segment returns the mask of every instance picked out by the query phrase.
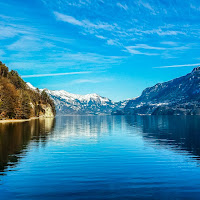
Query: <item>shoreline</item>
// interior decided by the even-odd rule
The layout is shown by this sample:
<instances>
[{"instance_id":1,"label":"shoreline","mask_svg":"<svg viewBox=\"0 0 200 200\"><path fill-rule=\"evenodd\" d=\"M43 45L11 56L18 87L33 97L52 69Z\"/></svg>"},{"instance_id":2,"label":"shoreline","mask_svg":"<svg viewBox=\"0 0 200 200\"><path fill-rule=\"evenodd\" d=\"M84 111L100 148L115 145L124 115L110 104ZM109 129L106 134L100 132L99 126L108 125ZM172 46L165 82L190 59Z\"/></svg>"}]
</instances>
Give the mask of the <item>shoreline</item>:
<instances>
[{"instance_id":1,"label":"shoreline","mask_svg":"<svg viewBox=\"0 0 200 200\"><path fill-rule=\"evenodd\" d=\"M25 122L37 119L42 119L51 118L55 118L53 117L45 117L42 116L38 117L32 117L28 119L12 119L0 120L0 123L16 123Z\"/></svg>"}]
</instances>

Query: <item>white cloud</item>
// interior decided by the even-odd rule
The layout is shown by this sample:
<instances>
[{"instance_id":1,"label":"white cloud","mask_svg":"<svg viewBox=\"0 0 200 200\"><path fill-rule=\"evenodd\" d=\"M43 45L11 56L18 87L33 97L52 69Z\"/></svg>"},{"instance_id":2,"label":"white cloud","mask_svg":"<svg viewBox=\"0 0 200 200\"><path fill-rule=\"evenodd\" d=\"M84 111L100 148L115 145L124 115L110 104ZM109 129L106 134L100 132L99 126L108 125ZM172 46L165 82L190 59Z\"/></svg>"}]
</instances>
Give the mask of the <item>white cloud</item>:
<instances>
[{"instance_id":1,"label":"white cloud","mask_svg":"<svg viewBox=\"0 0 200 200\"><path fill-rule=\"evenodd\" d=\"M101 35L95 35L96 37L100 39L104 39L105 40L107 38Z\"/></svg>"},{"instance_id":2,"label":"white cloud","mask_svg":"<svg viewBox=\"0 0 200 200\"><path fill-rule=\"evenodd\" d=\"M63 14L58 12L54 12L54 14L58 20L69 23L75 25L87 28L96 29L113 30L115 27L112 25L102 22L96 23L96 24L91 22L88 20L78 20L71 16Z\"/></svg>"},{"instance_id":3,"label":"white cloud","mask_svg":"<svg viewBox=\"0 0 200 200\"><path fill-rule=\"evenodd\" d=\"M1 27L0 25L0 39L12 38L16 36L16 35L23 34L27 34L27 31L18 29L19 28L15 28L11 26L6 26L2 25Z\"/></svg>"},{"instance_id":4,"label":"white cloud","mask_svg":"<svg viewBox=\"0 0 200 200\"><path fill-rule=\"evenodd\" d=\"M110 40L107 40L107 44L110 45L116 45L117 46L121 44L117 41L112 39L108 39Z\"/></svg>"},{"instance_id":5,"label":"white cloud","mask_svg":"<svg viewBox=\"0 0 200 200\"><path fill-rule=\"evenodd\" d=\"M200 63L195 63L197 64L189 64L177 65L163 66L157 67L153 67L156 68L176 68L183 67L187 67L200 66Z\"/></svg>"},{"instance_id":6,"label":"white cloud","mask_svg":"<svg viewBox=\"0 0 200 200\"><path fill-rule=\"evenodd\" d=\"M80 26L84 26L84 24L80 21L71 16L65 15L61 13L57 12L54 12L54 13L58 20L65 22L67 22L71 24Z\"/></svg>"},{"instance_id":7,"label":"white cloud","mask_svg":"<svg viewBox=\"0 0 200 200\"><path fill-rule=\"evenodd\" d=\"M148 3L142 0L139 0L138 3L138 4L143 6L145 8L151 11L153 13L151 14L156 14L156 13L153 7Z\"/></svg>"},{"instance_id":8,"label":"white cloud","mask_svg":"<svg viewBox=\"0 0 200 200\"><path fill-rule=\"evenodd\" d=\"M37 32L37 29L36 29L32 27L20 24L19 23L20 20L23 20L18 18L14 20L14 19L8 16L4 16L4 18L1 15L0 17L4 20L0 20L0 37L1 41L3 39L12 38L16 36L31 35L32 35Z\"/></svg>"},{"instance_id":9,"label":"white cloud","mask_svg":"<svg viewBox=\"0 0 200 200\"><path fill-rule=\"evenodd\" d=\"M83 72L75 72L61 73L47 74L42 74L28 75L23 75L20 77L24 78L28 78L43 77L56 76L71 75L86 74L93 73L90 71L87 71Z\"/></svg>"},{"instance_id":10,"label":"white cloud","mask_svg":"<svg viewBox=\"0 0 200 200\"><path fill-rule=\"evenodd\" d=\"M198 6L196 6L192 4L191 3L190 8L191 8L197 11L200 11L200 7Z\"/></svg>"},{"instance_id":11,"label":"white cloud","mask_svg":"<svg viewBox=\"0 0 200 200\"><path fill-rule=\"evenodd\" d=\"M158 55L160 54L156 53L142 52L138 50L137 49L154 50L166 50L166 48L160 47L148 46L150 45L144 44L137 44L134 46L129 46L125 47L129 53L134 54L138 54L152 56Z\"/></svg>"},{"instance_id":12,"label":"white cloud","mask_svg":"<svg viewBox=\"0 0 200 200\"><path fill-rule=\"evenodd\" d=\"M114 79L110 78L96 78L94 79L77 79L72 81L71 84L75 84L90 83L98 83L107 81L111 81Z\"/></svg>"},{"instance_id":13,"label":"white cloud","mask_svg":"<svg viewBox=\"0 0 200 200\"><path fill-rule=\"evenodd\" d=\"M76 62L77 63L85 63L99 64L103 65L104 64L112 64L117 63L124 57L116 56L105 56L100 54L92 53L83 53L79 52L79 53L66 52L64 53L58 54L55 56L60 58L58 59L65 60L71 60Z\"/></svg>"},{"instance_id":14,"label":"white cloud","mask_svg":"<svg viewBox=\"0 0 200 200\"><path fill-rule=\"evenodd\" d=\"M126 47L126 49L129 53L139 55L155 56L159 54L156 53L152 53L137 51L139 50L133 49L135 48L131 46L127 46L129 47Z\"/></svg>"},{"instance_id":15,"label":"white cloud","mask_svg":"<svg viewBox=\"0 0 200 200\"><path fill-rule=\"evenodd\" d=\"M156 33L161 36L174 35L182 34L185 35L185 33L181 31L174 31L168 30L166 31L158 30Z\"/></svg>"},{"instance_id":16,"label":"white cloud","mask_svg":"<svg viewBox=\"0 0 200 200\"><path fill-rule=\"evenodd\" d=\"M139 49L144 49L157 50L166 50L166 48L160 47L148 46L150 45L144 44L138 44L134 46L129 46L130 48Z\"/></svg>"},{"instance_id":17,"label":"white cloud","mask_svg":"<svg viewBox=\"0 0 200 200\"><path fill-rule=\"evenodd\" d=\"M134 54L152 55L159 55L158 53L154 53L144 52L138 51L138 49L150 50L155 51L163 51L165 52L161 54L166 55L168 55L169 58L169 53L166 54L166 52L173 51L178 51L176 50L182 51L190 48L189 47L189 46L170 47L166 48L167 47L162 47L150 46L146 44L137 44L134 46L127 46L125 47L129 53Z\"/></svg>"},{"instance_id":18,"label":"white cloud","mask_svg":"<svg viewBox=\"0 0 200 200\"><path fill-rule=\"evenodd\" d=\"M175 35L179 35L180 34L185 35L185 33L181 31L169 30L164 30L160 28L159 29L155 29L143 31L139 31L146 34L156 34L160 36L166 36Z\"/></svg>"},{"instance_id":19,"label":"white cloud","mask_svg":"<svg viewBox=\"0 0 200 200\"><path fill-rule=\"evenodd\" d=\"M100 70L104 70L109 68L112 66L118 65L122 62L125 57L119 56L107 56L100 54L84 52L73 52L65 49L59 50L61 49L56 49L56 51L45 51L45 53L41 55L39 50L36 54L35 53L33 58L33 52L21 51L12 54L8 57L4 58L5 62L6 60L10 67L11 68L17 70L17 69L30 70L30 68L33 72L38 73L38 70L42 70L43 73L48 73L57 71L62 70L62 71L67 70L82 70L89 71Z\"/></svg>"},{"instance_id":20,"label":"white cloud","mask_svg":"<svg viewBox=\"0 0 200 200\"><path fill-rule=\"evenodd\" d=\"M117 5L119 7L125 10L128 10L128 7L125 3L124 5L118 2Z\"/></svg>"},{"instance_id":21,"label":"white cloud","mask_svg":"<svg viewBox=\"0 0 200 200\"><path fill-rule=\"evenodd\" d=\"M162 44L172 46L177 46L179 44L177 42L169 41L164 41L160 43Z\"/></svg>"},{"instance_id":22,"label":"white cloud","mask_svg":"<svg viewBox=\"0 0 200 200\"><path fill-rule=\"evenodd\" d=\"M15 42L7 46L8 50L21 51L30 51L28 52L35 51L40 51L44 46L39 39L27 36L24 36ZM51 45L49 44L51 43L46 43L47 46Z\"/></svg>"}]
</instances>

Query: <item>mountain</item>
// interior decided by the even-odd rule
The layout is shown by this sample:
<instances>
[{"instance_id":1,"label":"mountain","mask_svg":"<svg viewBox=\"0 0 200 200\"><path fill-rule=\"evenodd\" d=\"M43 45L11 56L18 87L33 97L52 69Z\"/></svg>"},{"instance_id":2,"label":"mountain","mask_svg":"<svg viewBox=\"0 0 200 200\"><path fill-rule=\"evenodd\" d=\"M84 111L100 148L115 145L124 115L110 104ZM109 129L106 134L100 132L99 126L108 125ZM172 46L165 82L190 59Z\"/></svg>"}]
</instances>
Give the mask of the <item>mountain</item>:
<instances>
[{"instance_id":1,"label":"mountain","mask_svg":"<svg viewBox=\"0 0 200 200\"><path fill-rule=\"evenodd\" d=\"M186 75L179 78L174 79L170 81L162 83L159 83L152 87L147 88L142 92L141 96L133 100L130 100L124 108L124 109L113 112L113 114L126 114L130 115L139 114L162 115L200 115L200 67L196 67L198 68L194 68L192 72Z\"/></svg>"},{"instance_id":2,"label":"mountain","mask_svg":"<svg viewBox=\"0 0 200 200\"><path fill-rule=\"evenodd\" d=\"M56 106L56 110L58 115L94 115L109 114L113 111L124 108L125 104L126 105L127 101L114 102L111 100L107 98L94 93L94 94L79 95L70 93L63 90L53 90L55 91L49 90L45 90L49 96L53 99Z\"/></svg>"},{"instance_id":3,"label":"mountain","mask_svg":"<svg viewBox=\"0 0 200 200\"><path fill-rule=\"evenodd\" d=\"M45 91L40 92L39 90L34 90L28 85L23 80L18 74L17 72L12 70L10 72L9 69L1 61L0 63L0 120L7 119L28 119L32 117L41 117L39 116L48 117L53 117L55 114L55 108L54 103L50 97L49 97Z\"/></svg>"}]
</instances>

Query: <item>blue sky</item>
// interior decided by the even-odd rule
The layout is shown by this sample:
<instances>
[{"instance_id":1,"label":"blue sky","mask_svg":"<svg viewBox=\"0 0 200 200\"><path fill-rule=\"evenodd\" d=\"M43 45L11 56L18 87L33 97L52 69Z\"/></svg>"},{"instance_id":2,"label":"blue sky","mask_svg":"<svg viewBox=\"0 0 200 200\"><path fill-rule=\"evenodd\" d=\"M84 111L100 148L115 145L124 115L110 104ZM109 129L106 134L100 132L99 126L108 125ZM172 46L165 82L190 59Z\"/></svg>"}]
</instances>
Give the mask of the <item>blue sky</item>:
<instances>
[{"instance_id":1,"label":"blue sky","mask_svg":"<svg viewBox=\"0 0 200 200\"><path fill-rule=\"evenodd\" d=\"M8 67L18 71L25 81L32 83L35 87L57 90L63 89L69 92L81 94L96 93L110 98L116 101L135 97L141 94L142 90L159 82L166 81L185 74L191 71L195 66L200 65L200 57L199 53L200 45L200 2L195 0L91 0L58 0L54 1L50 0L36 0L32 1L22 0L0 0L0 40L1 44L0 49L0 60L7 64Z\"/></svg>"}]
</instances>

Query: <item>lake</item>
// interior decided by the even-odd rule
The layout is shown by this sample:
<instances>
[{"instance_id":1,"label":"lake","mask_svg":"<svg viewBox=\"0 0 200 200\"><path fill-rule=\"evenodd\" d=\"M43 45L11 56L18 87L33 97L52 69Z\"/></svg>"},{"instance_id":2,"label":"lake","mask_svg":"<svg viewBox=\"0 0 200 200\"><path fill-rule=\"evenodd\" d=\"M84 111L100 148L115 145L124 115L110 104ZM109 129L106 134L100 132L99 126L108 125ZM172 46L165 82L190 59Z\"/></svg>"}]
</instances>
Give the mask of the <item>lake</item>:
<instances>
[{"instance_id":1,"label":"lake","mask_svg":"<svg viewBox=\"0 0 200 200\"><path fill-rule=\"evenodd\" d=\"M0 199L17 199L32 200L39 199L43 200L48 199L151 199L200 199L200 116L65 116L52 119L43 119L33 120L29 122L0 124Z\"/></svg>"}]
</instances>

